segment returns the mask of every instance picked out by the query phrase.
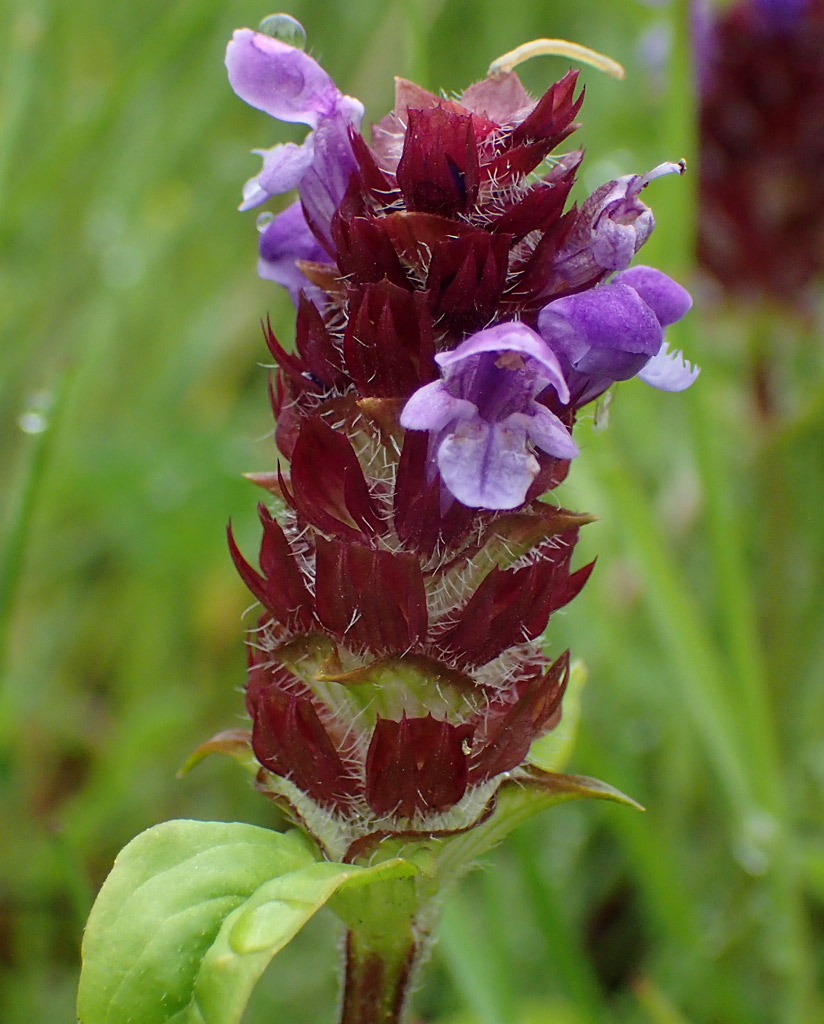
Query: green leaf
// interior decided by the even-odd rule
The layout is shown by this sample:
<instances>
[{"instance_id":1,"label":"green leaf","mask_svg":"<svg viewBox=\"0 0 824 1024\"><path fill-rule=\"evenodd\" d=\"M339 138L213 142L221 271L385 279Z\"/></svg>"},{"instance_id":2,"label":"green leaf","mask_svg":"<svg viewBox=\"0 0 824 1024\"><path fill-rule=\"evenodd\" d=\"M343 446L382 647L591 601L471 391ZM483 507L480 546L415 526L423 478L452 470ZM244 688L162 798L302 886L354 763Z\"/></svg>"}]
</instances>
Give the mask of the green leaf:
<instances>
[{"instance_id":1,"label":"green leaf","mask_svg":"<svg viewBox=\"0 0 824 1024\"><path fill-rule=\"evenodd\" d=\"M321 906L351 877L363 885L368 877L383 878L413 873L415 867L396 861L381 864L373 869L321 861L307 839L299 832L280 833L239 823L170 821L142 833L121 852L92 909L83 944L83 965L78 1000L78 1021L88 1024L238 1024L253 987L274 955L285 945Z\"/></svg>"}]
</instances>

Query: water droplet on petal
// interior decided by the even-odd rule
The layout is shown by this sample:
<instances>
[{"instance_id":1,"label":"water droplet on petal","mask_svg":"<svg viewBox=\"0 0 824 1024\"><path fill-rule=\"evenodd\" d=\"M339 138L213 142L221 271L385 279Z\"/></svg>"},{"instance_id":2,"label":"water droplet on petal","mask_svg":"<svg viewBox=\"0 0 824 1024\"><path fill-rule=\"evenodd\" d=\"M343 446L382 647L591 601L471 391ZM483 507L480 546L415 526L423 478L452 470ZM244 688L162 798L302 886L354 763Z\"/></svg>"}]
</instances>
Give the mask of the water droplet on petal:
<instances>
[{"instance_id":1,"label":"water droplet on petal","mask_svg":"<svg viewBox=\"0 0 824 1024\"><path fill-rule=\"evenodd\" d=\"M266 16L259 24L258 31L297 49L304 50L306 45L306 33L302 25L293 17L284 13L277 13Z\"/></svg>"},{"instance_id":2,"label":"water droplet on petal","mask_svg":"<svg viewBox=\"0 0 824 1024\"><path fill-rule=\"evenodd\" d=\"M259 215L256 220L256 225L258 232L263 233L266 229L275 219L275 214L269 210Z\"/></svg>"}]
</instances>

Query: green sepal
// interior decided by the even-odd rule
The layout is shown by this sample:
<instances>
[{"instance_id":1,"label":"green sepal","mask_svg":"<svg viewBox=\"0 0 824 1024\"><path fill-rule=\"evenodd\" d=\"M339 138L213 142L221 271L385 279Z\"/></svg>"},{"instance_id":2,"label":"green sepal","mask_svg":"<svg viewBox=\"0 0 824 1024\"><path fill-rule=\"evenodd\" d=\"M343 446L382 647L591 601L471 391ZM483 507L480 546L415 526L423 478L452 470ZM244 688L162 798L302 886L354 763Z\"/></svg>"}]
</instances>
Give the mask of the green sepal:
<instances>
[{"instance_id":1,"label":"green sepal","mask_svg":"<svg viewBox=\"0 0 824 1024\"><path fill-rule=\"evenodd\" d=\"M100 892L86 927L77 1011L79 1024L238 1024L253 988L272 958L338 889L411 875L417 869L411 864L390 859L370 868L322 861L312 843L298 830L282 833L240 823L171 821L145 831L123 849Z\"/></svg>"},{"instance_id":2,"label":"green sepal","mask_svg":"<svg viewBox=\"0 0 824 1024\"><path fill-rule=\"evenodd\" d=\"M318 681L332 681L342 684L362 708L361 721L364 727L372 727L378 716L398 718L411 699L417 699L421 715L426 710L435 717L444 719L465 710L467 695L474 691L474 683L470 677L446 666L436 659L419 655L403 655L377 659L348 671L327 661L316 677ZM399 703L397 694L403 694L404 701Z\"/></svg>"}]
</instances>

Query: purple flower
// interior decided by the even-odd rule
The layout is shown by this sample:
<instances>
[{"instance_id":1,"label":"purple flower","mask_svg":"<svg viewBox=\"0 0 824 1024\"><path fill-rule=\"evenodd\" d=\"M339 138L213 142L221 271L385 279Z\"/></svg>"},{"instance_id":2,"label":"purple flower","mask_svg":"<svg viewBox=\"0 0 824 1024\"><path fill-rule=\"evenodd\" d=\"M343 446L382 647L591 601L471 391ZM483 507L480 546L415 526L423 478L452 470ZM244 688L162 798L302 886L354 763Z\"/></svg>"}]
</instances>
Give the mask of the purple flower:
<instances>
[{"instance_id":1,"label":"purple flower","mask_svg":"<svg viewBox=\"0 0 824 1024\"><path fill-rule=\"evenodd\" d=\"M610 282L577 294L558 299L543 307L538 316L538 331L560 361L576 408L594 399L616 381L636 376L650 385L669 391L683 390L695 380L698 370L685 363L680 352L669 353L664 342L664 327L683 318L693 302L687 291L664 274L650 267L639 266L615 275Z\"/></svg>"},{"instance_id":2,"label":"purple flower","mask_svg":"<svg viewBox=\"0 0 824 1024\"><path fill-rule=\"evenodd\" d=\"M319 239L331 247L330 221L343 196L356 165L349 137L349 128L359 128L364 108L359 101L340 92L328 74L307 54L269 36L246 29L236 30L227 48L226 62L230 83L238 96L251 105L282 121L304 123L313 129L302 144L287 143L256 152L263 157L263 170L244 185L241 210L250 209L277 195L297 188L308 224Z\"/></svg>"},{"instance_id":3,"label":"purple flower","mask_svg":"<svg viewBox=\"0 0 824 1024\"><path fill-rule=\"evenodd\" d=\"M523 503L527 492L540 467L530 445L563 460L576 456L577 448L561 420L536 399L550 385L564 403L570 399L558 360L539 335L524 324L515 320L470 335L453 350L434 357L444 372L444 379L420 387L407 402L401 414L402 427L431 432L430 452L449 492L467 507L508 510Z\"/></svg>"},{"instance_id":4,"label":"purple flower","mask_svg":"<svg viewBox=\"0 0 824 1024\"><path fill-rule=\"evenodd\" d=\"M654 217L651 210L640 200L640 193L650 182L661 176L673 173L683 173L685 165L667 162L659 165L643 175L627 175L608 182L596 189L583 203L567 240L559 250L555 261L552 291L575 289L593 284L612 272L626 269L640 248L648 239L654 227Z\"/></svg>"},{"instance_id":5,"label":"purple flower","mask_svg":"<svg viewBox=\"0 0 824 1024\"><path fill-rule=\"evenodd\" d=\"M287 289L294 304L298 304L299 292L304 291L318 305L324 305L325 294L309 281L297 266L297 261L330 262L327 253L308 227L299 200L274 217L262 232L259 241L259 252L258 273L263 279L271 280Z\"/></svg>"}]
</instances>

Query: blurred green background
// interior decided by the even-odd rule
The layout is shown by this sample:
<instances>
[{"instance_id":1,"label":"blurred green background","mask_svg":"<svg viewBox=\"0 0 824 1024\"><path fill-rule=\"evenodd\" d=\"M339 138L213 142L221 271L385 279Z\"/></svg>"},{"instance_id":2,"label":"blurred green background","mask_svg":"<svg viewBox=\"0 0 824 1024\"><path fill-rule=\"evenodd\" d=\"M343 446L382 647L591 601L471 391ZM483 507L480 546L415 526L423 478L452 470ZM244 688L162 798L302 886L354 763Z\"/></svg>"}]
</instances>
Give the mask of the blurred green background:
<instances>
[{"instance_id":1,"label":"blurred green background","mask_svg":"<svg viewBox=\"0 0 824 1024\"><path fill-rule=\"evenodd\" d=\"M241 723L246 594L227 557L223 528L231 516L243 550L254 551L256 491L240 473L274 465L259 319L268 313L282 339L292 332L289 301L255 275L255 214L237 214L241 183L260 166L248 152L290 135L234 97L224 79L223 48L234 27L257 24L270 10L243 0L154 0L116 5L98 0L7 0L0 12L0 538L0 1019L6 1024L72 1021L81 932L91 901L119 848L148 825L176 816L273 823L274 813L231 762L212 758L179 782L174 774L194 746L214 732ZM551 650L570 648L589 668L579 740L570 769L606 778L647 805L644 815L613 806L570 805L524 827L450 898L438 947L415 1005L419 1019L454 1024L598 1024L608 1022L816 1024L824 1018L820 989L824 965L824 618L824 379L820 308L803 322L767 310L726 308L690 267L693 179L658 181L648 193L660 226L643 257L692 286L699 306L672 339L704 368L692 391L670 397L633 381L617 389L607 433L579 425L580 448L563 500L601 517L584 531L581 556L599 554L596 575L580 598L550 625ZM629 69L623 84L585 68L583 188L681 156L696 166L682 9L631 0L473 0L296 2L288 9L306 25L313 54L375 120L391 106L394 73L451 91L482 77L490 60L533 36L565 36L611 54ZM332 1021L336 986L334 921L322 913L273 964L247 1013L248 1024ZM767 346L782 399L777 417L756 416L750 368L754 337ZM543 58L523 68L525 83L537 93L566 69L562 60Z\"/></svg>"}]
</instances>

